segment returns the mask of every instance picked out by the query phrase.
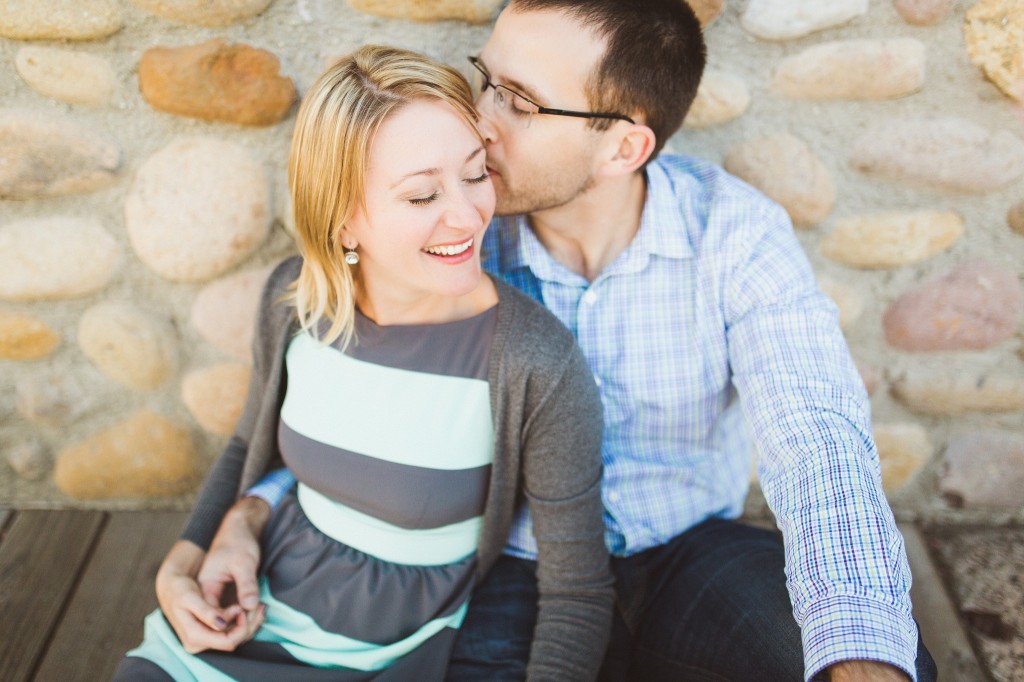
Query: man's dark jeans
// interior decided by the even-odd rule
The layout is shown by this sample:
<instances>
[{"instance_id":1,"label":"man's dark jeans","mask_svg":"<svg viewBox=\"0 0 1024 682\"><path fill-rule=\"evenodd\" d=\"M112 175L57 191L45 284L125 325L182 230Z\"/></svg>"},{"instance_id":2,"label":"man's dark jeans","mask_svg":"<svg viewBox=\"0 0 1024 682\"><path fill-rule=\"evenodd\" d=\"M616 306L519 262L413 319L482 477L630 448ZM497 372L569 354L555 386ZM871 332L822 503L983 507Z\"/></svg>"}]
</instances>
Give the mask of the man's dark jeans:
<instances>
[{"instance_id":1,"label":"man's dark jeans","mask_svg":"<svg viewBox=\"0 0 1024 682\"><path fill-rule=\"evenodd\" d=\"M612 559L618 598L612 638L601 672L601 682L715 681L803 681L803 655L799 629L792 615L792 606L785 585L783 545L779 534L727 520L711 519L683 533L668 544L625 559ZM536 618L537 592L534 562L503 556L475 591L449 667L448 682L498 682L523 680ZM917 665L919 682L932 682L936 677L935 664L919 638Z\"/></svg>"}]
</instances>

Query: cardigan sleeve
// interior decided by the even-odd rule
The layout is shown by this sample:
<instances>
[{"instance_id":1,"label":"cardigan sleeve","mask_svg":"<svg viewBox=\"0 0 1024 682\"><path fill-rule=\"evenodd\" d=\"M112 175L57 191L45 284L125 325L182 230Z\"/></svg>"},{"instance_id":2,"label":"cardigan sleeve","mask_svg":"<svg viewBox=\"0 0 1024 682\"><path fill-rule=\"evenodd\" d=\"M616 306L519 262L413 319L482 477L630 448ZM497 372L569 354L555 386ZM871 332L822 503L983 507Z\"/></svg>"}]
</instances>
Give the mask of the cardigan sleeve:
<instances>
[{"instance_id":1,"label":"cardigan sleeve","mask_svg":"<svg viewBox=\"0 0 1024 682\"><path fill-rule=\"evenodd\" d=\"M204 550L208 548L226 512L239 496L243 472L264 408L264 401L277 394L274 386L268 386L274 364L280 362L281 349L276 344L287 318L279 299L298 268L297 259L291 258L281 263L270 276L261 295L258 319L253 341L253 369L245 403L234 433L221 455L212 465L181 535L181 539L191 541Z\"/></svg>"},{"instance_id":2,"label":"cardigan sleeve","mask_svg":"<svg viewBox=\"0 0 1024 682\"><path fill-rule=\"evenodd\" d=\"M609 635L614 597L613 584L604 537L603 508L600 493L603 416L600 398L585 360L573 341L567 352L558 381L545 382L547 390L525 416L523 442L524 491L532 516L538 548L539 609L528 668L528 680L595 680Z\"/></svg>"}]
</instances>

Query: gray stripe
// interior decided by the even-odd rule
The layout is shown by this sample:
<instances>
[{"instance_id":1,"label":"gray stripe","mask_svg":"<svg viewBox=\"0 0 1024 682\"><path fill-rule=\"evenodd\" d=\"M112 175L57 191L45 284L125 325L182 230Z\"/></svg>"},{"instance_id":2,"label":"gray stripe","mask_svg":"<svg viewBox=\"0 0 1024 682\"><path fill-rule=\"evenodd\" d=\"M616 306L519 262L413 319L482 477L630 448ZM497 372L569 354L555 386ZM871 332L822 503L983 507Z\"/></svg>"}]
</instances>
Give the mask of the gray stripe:
<instances>
[{"instance_id":1,"label":"gray stripe","mask_svg":"<svg viewBox=\"0 0 1024 682\"><path fill-rule=\"evenodd\" d=\"M280 452L286 464L298 479L328 497L360 512L404 529L429 529L442 527L482 515L486 501L491 469L490 465L461 470L442 470L394 463L330 446L300 434L281 421L278 436Z\"/></svg>"},{"instance_id":2,"label":"gray stripe","mask_svg":"<svg viewBox=\"0 0 1024 682\"><path fill-rule=\"evenodd\" d=\"M355 323L356 341L344 352L358 360L400 369L448 376L486 380L491 346L497 322L497 305L484 312L464 320L440 324L380 326L357 311Z\"/></svg>"},{"instance_id":3,"label":"gray stripe","mask_svg":"<svg viewBox=\"0 0 1024 682\"><path fill-rule=\"evenodd\" d=\"M409 636L429 621L451 615L468 599L474 581L475 555L448 566L416 567L385 562L342 544L320 533L306 518L293 493L289 494L275 512L263 536L261 573L268 578L271 592L276 599L310 616L322 630L371 643L390 644Z\"/></svg>"},{"instance_id":4,"label":"gray stripe","mask_svg":"<svg viewBox=\"0 0 1024 682\"><path fill-rule=\"evenodd\" d=\"M122 659L115 672L111 682L174 682L173 678L157 664L145 658L134 656L127 656Z\"/></svg>"},{"instance_id":5,"label":"gray stripe","mask_svg":"<svg viewBox=\"0 0 1024 682\"><path fill-rule=\"evenodd\" d=\"M279 644L251 641L241 646L234 654L209 651L197 655L204 661L237 680L271 680L275 682L406 682L413 680L420 682L441 682L444 678L451 650L458 631L446 628L412 652L401 658L392 667L379 671L368 672L343 668L318 668L307 665L295 659Z\"/></svg>"}]
</instances>

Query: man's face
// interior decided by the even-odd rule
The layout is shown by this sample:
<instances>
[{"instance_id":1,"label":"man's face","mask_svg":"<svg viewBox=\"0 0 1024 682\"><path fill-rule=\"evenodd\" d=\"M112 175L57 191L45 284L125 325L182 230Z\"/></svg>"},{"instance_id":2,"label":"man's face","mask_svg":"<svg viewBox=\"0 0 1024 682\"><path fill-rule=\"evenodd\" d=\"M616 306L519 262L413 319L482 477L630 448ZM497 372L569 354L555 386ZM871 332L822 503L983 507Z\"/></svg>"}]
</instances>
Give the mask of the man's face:
<instances>
[{"instance_id":1,"label":"man's face","mask_svg":"<svg viewBox=\"0 0 1024 682\"><path fill-rule=\"evenodd\" d=\"M487 161L497 197L496 214L504 215L534 212L565 205L588 190L593 184L594 153L601 134L589 129L586 119L534 114L527 129L515 117L497 109L494 102L494 88L488 88L478 100L477 106L481 116L481 129L487 140ZM605 41L576 21L558 12L515 12L506 9L499 17L492 34L479 56L492 81L506 86L542 106L581 111L590 110L584 87L604 52Z\"/></svg>"}]
</instances>

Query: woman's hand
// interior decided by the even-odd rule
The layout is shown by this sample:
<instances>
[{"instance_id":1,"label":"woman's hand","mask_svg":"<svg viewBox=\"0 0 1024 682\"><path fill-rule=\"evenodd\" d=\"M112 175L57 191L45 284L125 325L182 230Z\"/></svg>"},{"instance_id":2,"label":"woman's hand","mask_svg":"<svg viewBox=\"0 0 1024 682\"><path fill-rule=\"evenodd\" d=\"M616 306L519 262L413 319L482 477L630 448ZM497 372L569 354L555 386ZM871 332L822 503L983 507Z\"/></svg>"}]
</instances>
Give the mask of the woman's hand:
<instances>
[{"instance_id":1,"label":"woman's hand","mask_svg":"<svg viewBox=\"0 0 1024 682\"><path fill-rule=\"evenodd\" d=\"M249 615L237 604L222 609L216 601L210 602L204 599L197 580L197 575L205 555L202 549L188 541L178 541L169 552L158 571L156 582L156 590L160 607L187 652L198 653L207 649L230 651L250 637L249 630L255 631L259 624L253 625L252 620L262 621L262 613Z\"/></svg>"},{"instance_id":2,"label":"woman's hand","mask_svg":"<svg viewBox=\"0 0 1024 682\"><path fill-rule=\"evenodd\" d=\"M238 604L247 611L252 612L260 606L257 576L260 558L259 536L269 519L271 511L269 505L259 498L245 497L238 501L226 514L213 540L198 574L198 581L205 599L211 603L223 604L227 601Z\"/></svg>"}]
</instances>

